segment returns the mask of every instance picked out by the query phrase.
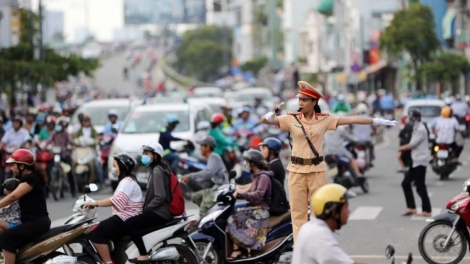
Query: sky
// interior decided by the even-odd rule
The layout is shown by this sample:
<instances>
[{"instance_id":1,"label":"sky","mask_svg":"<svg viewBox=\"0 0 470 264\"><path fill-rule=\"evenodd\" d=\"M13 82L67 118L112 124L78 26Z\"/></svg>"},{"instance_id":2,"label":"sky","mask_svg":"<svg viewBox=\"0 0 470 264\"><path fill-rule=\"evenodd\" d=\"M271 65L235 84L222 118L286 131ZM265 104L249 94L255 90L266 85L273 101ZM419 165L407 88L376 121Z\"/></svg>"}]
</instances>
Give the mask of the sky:
<instances>
[{"instance_id":1,"label":"sky","mask_svg":"<svg viewBox=\"0 0 470 264\"><path fill-rule=\"evenodd\" d=\"M55 11L62 11L64 14L64 32L67 42L80 42L87 36L87 23L88 25L89 32L93 34L98 41L112 41L116 30L123 28L124 22L124 7L123 0L42 0L46 10ZM37 10L38 2L40 0L32 0L33 10ZM86 19L87 15L86 9L88 12L88 19Z\"/></svg>"}]
</instances>

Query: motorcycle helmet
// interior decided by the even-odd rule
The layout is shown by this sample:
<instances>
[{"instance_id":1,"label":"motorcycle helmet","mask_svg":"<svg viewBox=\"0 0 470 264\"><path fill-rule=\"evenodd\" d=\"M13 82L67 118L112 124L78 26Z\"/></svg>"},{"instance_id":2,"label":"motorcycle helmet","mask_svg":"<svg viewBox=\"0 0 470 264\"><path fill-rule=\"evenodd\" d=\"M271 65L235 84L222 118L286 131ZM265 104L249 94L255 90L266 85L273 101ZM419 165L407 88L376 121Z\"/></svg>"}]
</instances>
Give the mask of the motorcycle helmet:
<instances>
[{"instance_id":1,"label":"motorcycle helmet","mask_svg":"<svg viewBox=\"0 0 470 264\"><path fill-rule=\"evenodd\" d=\"M264 160L264 158L262 154L259 150L251 149L246 151L243 154L243 159L252 163L256 165L260 165L263 164Z\"/></svg>"},{"instance_id":2,"label":"motorcycle helmet","mask_svg":"<svg viewBox=\"0 0 470 264\"><path fill-rule=\"evenodd\" d=\"M167 123L170 124L178 124L179 122L179 120L177 116L173 115L169 115L168 117L167 115Z\"/></svg>"},{"instance_id":3,"label":"motorcycle helmet","mask_svg":"<svg viewBox=\"0 0 470 264\"><path fill-rule=\"evenodd\" d=\"M441 116L445 118L449 118L451 115L451 108L448 106L446 106L442 108L441 111Z\"/></svg>"},{"instance_id":4,"label":"motorcycle helmet","mask_svg":"<svg viewBox=\"0 0 470 264\"><path fill-rule=\"evenodd\" d=\"M271 150L275 151L276 152L280 152L282 148L282 142L278 139L273 137L269 137L264 140L259 145L259 147L266 146Z\"/></svg>"},{"instance_id":5,"label":"motorcycle helmet","mask_svg":"<svg viewBox=\"0 0 470 264\"><path fill-rule=\"evenodd\" d=\"M421 113L419 109L413 109L409 111L408 115L411 121L419 121L417 122L421 121Z\"/></svg>"},{"instance_id":6,"label":"motorcycle helmet","mask_svg":"<svg viewBox=\"0 0 470 264\"><path fill-rule=\"evenodd\" d=\"M361 103L357 105L356 108L356 112L359 113L368 113L368 108L366 104L362 103Z\"/></svg>"},{"instance_id":7,"label":"motorcycle helmet","mask_svg":"<svg viewBox=\"0 0 470 264\"><path fill-rule=\"evenodd\" d=\"M143 151L150 151L157 154L161 157L163 157L163 147L157 142L151 142L147 144L142 146Z\"/></svg>"},{"instance_id":8,"label":"motorcycle helmet","mask_svg":"<svg viewBox=\"0 0 470 264\"><path fill-rule=\"evenodd\" d=\"M136 162L129 154L125 153L119 153L121 154L114 155L113 158L125 168L128 173L132 172L134 170L136 163Z\"/></svg>"},{"instance_id":9,"label":"motorcycle helmet","mask_svg":"<svg viewBox=\"0 0 470 264\"><path fill-rule=\"evenodd\" d=\"M2 185L2 186L5 190L12 191L13 191L19 186L20 182L18 179L14 178L8 178L10 179L6 179Z\"/></svg>"},{"instance_id":10,"label":"motorcycle helmet","mask_svg":"<svg viewBox=\"0 0 470 264\"><path fill-rule=\"evenodd\" d=\"M216 113L212 115L211 119L211 123L218 124L224 122L224 116L220 113Z\"/></svg>"},{"instance_id":11,"label":"motorcycle helmet","mask_svg":"<svg viewBox=\"0 0 470 264\"><path fill-rule=\"evenodd\" d=\"M356 194L348 190L344 187L338 184L332 183L333 184L328 184L321 187L313 194L310 200L310 204L313 205L313 210L317 218L324 220L330 218L335 211L341 210L342 206L345 204L348 199L355 198Z\"/></svg>"},{"instance_id":12,"label":"motorcycle helmet","mask_svg":"<svg viewBox=\"0 0 470 264\"><path fill-rule=\"evenodd\" d=\"M29 150L25 149L17 149L12 153L10 157L6 162L7 163L11 163L24 164L30 166L31 166L34 164L35 160L35 158L33 154Z\"/></svg>"}]
</instances>

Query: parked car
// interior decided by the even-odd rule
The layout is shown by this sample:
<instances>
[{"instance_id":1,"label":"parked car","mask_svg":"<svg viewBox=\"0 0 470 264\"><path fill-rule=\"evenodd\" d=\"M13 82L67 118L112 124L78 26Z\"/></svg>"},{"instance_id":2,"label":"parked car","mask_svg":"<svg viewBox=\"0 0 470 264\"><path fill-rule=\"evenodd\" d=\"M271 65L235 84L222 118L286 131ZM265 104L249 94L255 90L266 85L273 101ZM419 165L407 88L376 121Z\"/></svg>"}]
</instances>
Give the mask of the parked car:
<instances>
[{"instance_id":1,"label":"parked car","mask_svg":"<svg viewBox=\"0 0 470 264\"><path fill-rule=\"evenodd\" d=\"M444 101L435 99L418 99L410 101L405 105L401 119L401 127L404 127L407 121L407 116L410 111L414 109L419 109L421 113L422 118L422 122L429 124L436 118L440 116L441 108L445 105Z\"/></svg>"},{"instance_id":2,"label":"parked car","mask_svg":"<svg viewBox=\"0 0 470 264\"><path fill-rule=\"evenodd\" d=\"M140 157L142 153L141 147L145 144L149 142L158 140L161 129L167 125L167 116L172 115L176 115L180 122L174 131L172 135L185 139L194 140L197 126L201 122L206 121L210 121L212 111L209 105L196 103L180 104L168 103L170 104L153 104L137 106L131 111L126 119L120 132L115 139L111 150L110 157L118 153L126 152L133 156L137 160L137 165L134 171L138 181L141 186L146 186L148 178L148 171L140 162ZM171 145L173 149L180 149L186 142L172 142ZM108 176L111 181L114 190L117 186L117 178L110 174Z\"/></svg>"},{"instance_id":3,"label":"parked car","mask_svg":"<svg viewBox=\"0 0 470 264\"><path fill-rule=\"evenodd\" d=\"M71 122L69 126L68 131L70 133L76 132L80 127L78 116L80 113L87 114L91 117L92 123L97 132L100 133L108 122L108 111L111 109L117 109L119 117L118 115L119 120L124 120L129 112L133 105L136 105L140 103L140 101L134 101L127 99L105 99L101 100L94 100L86 103L79 107L74 113L72 117Z\"/></svg>"},{"instance_id":4,"label":"parked car","mask_svg":"<svg viewBox=\"0 0 470 264\"><path fill-rule=\"evenodd\" d=\"M221 88L217 87L198 87L196 88L195 88L193 93L193 97L222 97L223 95L223 91Z\"/></svg>"},{"instance_id":5,"label":"parked car","mask_svg":"<svg viewBox=\"0 0 470 264\"><path fill-rule=\"evenodd\" d=\"M221 113L222 109L221 111L222 106L226 105L227 102L228 101L221 97L200 97L196 98L189 98L188 97L187 102L191 104L193 103L204 104L208 104L211 108L214 113Z\"/></svg>"},{"instance_id":6,"label":"parked car","mask_svg":"<svg viewBox=\"0 0 470 264\"><path fill-rule=\"evenodd\" d=\"M252 88L247 88L240 90L236 92L232 95L233 101L237 103L241 103L250 105L254 105L255 101L255 98L262 98L264 104L271 109L273 105L273 95L271 90L267 88L263 88L256 87Z\"/></svg>"}]
</instances>

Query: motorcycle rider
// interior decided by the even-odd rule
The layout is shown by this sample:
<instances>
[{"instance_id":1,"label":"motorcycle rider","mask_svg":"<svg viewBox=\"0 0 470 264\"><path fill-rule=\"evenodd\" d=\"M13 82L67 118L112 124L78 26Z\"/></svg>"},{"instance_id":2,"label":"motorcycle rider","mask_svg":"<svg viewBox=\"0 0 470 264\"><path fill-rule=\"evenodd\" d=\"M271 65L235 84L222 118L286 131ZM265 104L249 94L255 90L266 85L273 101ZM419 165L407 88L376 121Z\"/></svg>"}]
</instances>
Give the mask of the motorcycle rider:
<instances>
[{"instance_id":1,"label":"motorcycle rider","mask_svg":"<svg viewBox=\"0 0 470 264\"><path fill-rule=\"evenodd\" d=\"M12 173L20 180L20 184L17 189L5 197L0 202L0 208L7 206L16 201L19 201L21 213L21 219L22 223L14 228L5 231L0 237L0 248L2 249L6 264L14 264L16 259L16 253L19 249L32 242L47 232L50 228L51 222L48 215L47 205L44 190L44 185L48 182L48 177L45 171L40 164L35 162L34 156L28 149L19 149L12 153L7 162L12 164Z\"/></svg>"},{"instance_id":2,"label":"motorcycle rider","mask_svg":"<svg viewBox=\"0 0 470 264\"><path fill-rule=\"evenodd\" d=\"M355 125L357 124L353 125L352 126L354 136L358 139L358 141L365 144L365 147L369 149L370 159L369 164L372 168L373 166L373 161L375 160L375 156L374 145L372 142L372 137L376 132L376 131L375 127L367 125ZM369 113L369 111L367 105L363 103L359 103L356 108L356 111L359 116L367 117L371 117Z\"/></svg>"},{"instance_id":3,"label":"motorcycle rider","mask_svg":"<svg viewBox=\"0 0 470 264\"><path fill-rule=\"evenodd\" d=\"M29 148L32 141L32 139L28 131L22 127L23 125L23 120L18 116L13 119L13 128L5 132L5 134L1 141L0 145L0 149L4 150L6 146L15 146L19 148L20 147Z\"/></svg>"},{"instance_id":4,"label":"motorcycle rider","mask_svg":"<svg viewBox=\"0 0 470 264\"><path fill-rule=\"evenodd\" d=\"M55 127L55 133L51 137L48 144L55 146L61 147L61 161L67 164L72 168L71 148L75 144L71 136L67 131L68 123L66 119L60 119ZM71 169L67 175L70 187L70 190L73 198L76 193L75 180ZM48 164L47 170L49 174L54 163L54 160L51 160L50 164Z\"/></svg>"},{"instance_id":5,"label":"motorcycle rider","mask_svg":"<svg viewBox=\"0 0 470 264\"><path fill-rule=\"evenodd\" d=\"M349 199L353 198L357 195L338 184L326 184L318 189L311 197L310 203L313 207L313 211L316 217L311 217L310 220L301 227L293 252L292 264L320 263L323 264L362 264L352 260L340 247L334 235L335 232L347 224L350 212L349 207Z\"/></svg>"},{"instance_id":6,"label":"motorcycle rider","mask_svg":"<svg viewBox=\"0 0 470 264\"><path fill-rule=\"evenodd\" d=\"M83 136L88 142L93 142L93 144L89 144L90 148L92 146L95 153L94 158L94 165L97 178L100 184L104 185L103 178L102 166L100 165L99 156L95 147L98 143L99 137L97 131L93 128L90 116L89 116L85 114L83 118L83 126L74 134L73 138L75 139L79 138Z\"/></svg>"},{"instance_id":7,"label":"motorcycle rider","mask_svg":"<svg viewBox=\"0 0 470 264\"><path fill-rule=\"evenodd\" d=\"M162 128L160 132L160 135L158 143L164 148L163 159L168 162L172 171L175 172L178 165L179 157L175 150L171 149L170 143L174 141L187 141L187 140L175 137L172 134L172 132L176 127L179 123L178 117L170 114L167 118L167 126Z\"/></svg>"},{"instance_id":8,"label":"motorcycle rider","mask_svg":"<svg viewBox=\"0 0 470 264\"><path fill-rule=\"evenodd\" d=\"M117 133L119 129L120 129L122 125L122 121L118 120L118 111L115 109L111 109L108 111L108 115L109 123L107 123L103 129L103 134L113 136L117 136Z\"/></svg>"},{"instance_id":9,"label":"motorcycle rider","mask_svg":"<svg viewBox=\"0 0 470 264\"><path fill-rule=\"evenodd\" d=\"M441 109L441 117L437 119L433 128L433 131L436 136L435 140L436 144L445 144L449 146L454 153L455 151L454 162L458 162L458 148L455 142L456 133L459 133L459 124L457 120L452 116L452 111L450 107L446 106ZM433 152L432 158L434 158L434 150Z\"/></svg>"},{"instance_id":10,"label":"motorcycle rider","mask_svg":"<svg viewBox=\"0 0 470 264\"><path fill-rule=\"evenodd\" d=\"M220 155L214 152L216 145L216 141L210 136L207 137L197 142L200 146L200 151L202 156L207 159L207 165L203 170L182 176L181 181L186 184L193 192L191 200L200 207L200 214L202 215L213 206L213 190L225 184L228 184L228 179L226 175L227 170Z\"/></svg>"},{"instance_id":11,"label":"motorcycle rider","mask_svg":"<svg viewBox=\"0 0 470 264\"><path fill-rule=\"evenodd\" d=\"M46 118L46 124L41 130L38 137L38 140L41 141L45 140L49 140L51 136L54 132L55 127L56 123L56 118L53 116L51 115Z\"/></svg>"},{"instance_id":12,"label":"motorcycle rider","mask_svg":"<svg viewBox=\"0 0 470 264\"><path fill-rule=\"evenodd\" d=\"M227 105L222 106L222 108L221 109L224 116L223 128L231 128L235 122L236 120L236 118L232 116L232 112L233 110L231 106L227 104Z\"/></svg>"},{"instance_id":13,"label":"motorcycle rider","mask_svg":"<svg viewBox=\"0 0 470 264\"><path fill-rule=\"evenodd\" d=\"M36 123L36 114L30 111L26 114L26 116L25 123L23 127L30 133L31 137L33 137L38 134L39 134L40 130L39 124Z\"/></svg>"},{"instance_id":14,"label":"motorcycle rider","mask_svg":"<svg viewBox=\"0 0 470 264\"><path fill-rule=\"evenodd\" d=\"M285 178L285 173L284 166L279 158L279 155L282 148L282 143L279 139L272 137L263 140L259 145L260 150L264 158L268 163L269 169L274 173L273 177L277 180L284 186Z\"/></svg>"},{"instance_id":15,"label":"motorcycle rider","mask_svg":"<svg viewBox=\"0 0 470 264\"><path fill-rule=\"evenodd\" d=\"M453 112L454 115L460 120L460 119L464 119L469 112L469 108L467 104L463 101L460 95L457 95L456 98L455 102L452 103L451 108Z\"/></svg>"},{"instance_id":16,"label":"motorcycle rider","mask_svg":"<svg viewBox=\"0 0 470 264\"><path fill-rule=\"evenodd\" d=\"M345 101L345 97L343 94L339 94L337 97L337 101L333 107L333 113L338 113L340 112L349 113L351 110L350 104Z\"/></svg>"},{"instance_id":17,"label":"motorcycle rider","mask_svg":"<svg viewBox=\"0 0 470 264\"><path fill-rule=\"evenodd\" d=\"M124 222L128 219L142 213L143 198L141 189L137 181L136 176L131 173L135 167L136 162L128 153L122 153L117 155L113 156L113 165L111 172L114 176L118 177L118 185L112 197L97 201L86 203L83 207L86 209L94 207L112 207L113 215L107 219L100 222L99 226L89 234L89 238L97 250L104 264L113 264L108 245L109 240L118 239L125 235Z\"/></svg>"},{"instance_id":18,"label":"motorcycle rider","mask_svg":"<svg viewBox=\"0 0 470 264\"><path fill-rule=\"evenodd\" d=\"M233 127L234 131L247 130L253 132L255 132L255 122L250 118L251 112L251 110L249 106L243 106L239 114L239 118L234 122Z\"/></svg>"},{"instance_id":19,"label":"motorcycle rider","mask_svg":"<svg viewBox=\"0 0 470 264\"><path fill-rule=\"evenodd\" d=\"M212 115L211 120L211 128L208 135L215 139L215 145L214 152L221 156L222 158L230 149L230 147L234 147L238 146L237 142L232 141L228 140L227 139L224 135L221 129L222 124L224 120L224 116L220 113L216 113ZM233 166L228 159L223 159L225 166L230 169Z\"/></svg>"}]
</instances>

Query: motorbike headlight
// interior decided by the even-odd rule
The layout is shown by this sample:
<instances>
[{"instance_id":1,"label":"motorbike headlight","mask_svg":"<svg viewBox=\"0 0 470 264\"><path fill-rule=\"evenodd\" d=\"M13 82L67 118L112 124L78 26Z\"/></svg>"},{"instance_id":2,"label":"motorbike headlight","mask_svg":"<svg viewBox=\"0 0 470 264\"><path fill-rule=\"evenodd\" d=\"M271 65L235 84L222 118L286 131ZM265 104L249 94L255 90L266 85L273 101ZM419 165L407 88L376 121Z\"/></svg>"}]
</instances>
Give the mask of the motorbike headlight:
<instances>
[{"instance_id":1,"label":"motorbike headlight","mask_svg":"<svg viewBox=\"0 0 470 264\"><path fill-rule=\"evenodd\" d=\"M452 205L450 208L450 210L455 211L458 209L461 204L469 200L470 198L470 197L466 197L468 198L465 198L456 202L453 204Z\"/></svg>"},{"instance_id":2,"label":"motorbike headlight","mask_svg":"<svg viewBox=\"0 0 470 264\"><path fill-rule=\"evenodd\" d=\"M203 217L200 221L198 225L198 228L202 228L202 226L203 226L210 221L212 221L214 220L222 214L223 210L217 210L219 211L212 212Z\"/></svg>"}]
</instances>

